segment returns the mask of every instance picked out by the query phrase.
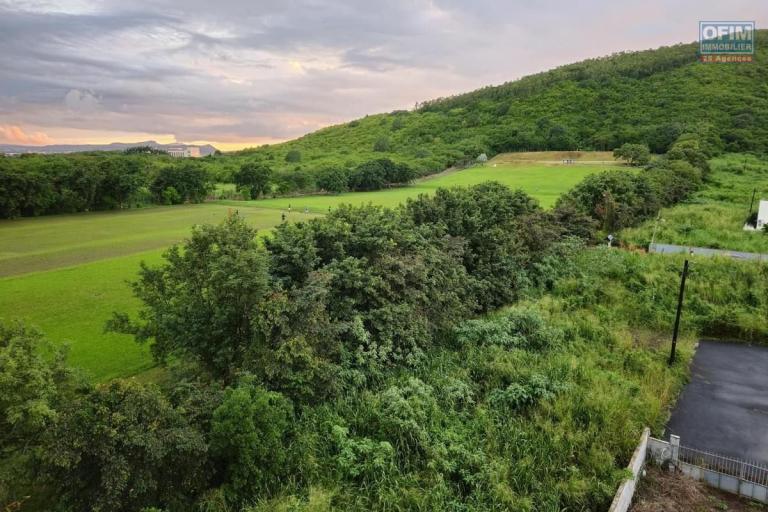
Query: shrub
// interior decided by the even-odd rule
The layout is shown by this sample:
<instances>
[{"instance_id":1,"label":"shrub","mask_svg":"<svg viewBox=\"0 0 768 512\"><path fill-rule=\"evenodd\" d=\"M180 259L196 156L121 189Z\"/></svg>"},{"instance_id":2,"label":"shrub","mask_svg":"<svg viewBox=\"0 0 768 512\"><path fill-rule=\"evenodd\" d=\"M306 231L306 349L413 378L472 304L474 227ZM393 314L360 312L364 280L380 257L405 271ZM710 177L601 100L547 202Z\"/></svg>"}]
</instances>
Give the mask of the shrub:
<instances>
[{"instance_id":1,"label":"shrub","mask_svg":"<svg viewBox=\"0 0 768 512\"><path fill-rule=\"evenodd\" d=\"M287 152L285 157L285 161L291 163L297 163L301 161L302 157L302 155L300 151L296 149L292 149Z\"/></svg>"},{"instance_id":2,"label":"shrub","mask_svg":"<svg viewBox=\"0 0 768 512\"><path fill-rule=\"evenodd\" d=\"M390 142L388 137L382 136L375 140L373 147L373 151L380 152L386 152L390 150Z\"/></svg>"},{"instance_id":3,"label":"shrub","mask_svg":"<svg viewBox=\"0 0 768 512\"><path fill-rule=\"evenodd\" d=\"M211 429L211 455L220 460L225 469L225 479L226 493L234 503L250 496L260 495L276 485L286 470L287 439L293 419L293 408L291 402L278 393L270 392L256 385L252 377L244 375L236 387L227 390L222 403L213 413Z\"/></svg>"},{"instance_id":4,"label":"shrub","mask_svg":"<svg viewBox=\"0 0 768 512\"><path fill-rule=\"evenodd\" d=\"M564 338L563 331L549 326L537 311L529 309L514 308L497 317L469 320L459 325L455 330L457 340L463 345L469 344L484 345L496 345L507 348L518 348L538 351L559 346Z\"/></svg>"}]
</instances>

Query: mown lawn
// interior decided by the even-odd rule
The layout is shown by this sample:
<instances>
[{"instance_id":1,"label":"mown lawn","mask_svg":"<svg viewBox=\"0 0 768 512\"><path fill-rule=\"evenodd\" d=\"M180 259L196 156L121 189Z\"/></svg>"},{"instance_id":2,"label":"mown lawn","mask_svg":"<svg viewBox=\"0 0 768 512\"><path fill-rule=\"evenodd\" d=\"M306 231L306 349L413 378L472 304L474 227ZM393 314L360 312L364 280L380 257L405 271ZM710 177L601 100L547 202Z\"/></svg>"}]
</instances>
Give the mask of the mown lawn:
<instances>
[{"instance_id":1,"label":"mown lawn","mask_svg":"<svg viewBox=\"0 0 768 512\"><path fill-rule=\"evenodd\" d=\"M0 277L58 268L167 247L185 237L194 224L218 223L232 211L236 210L259 229L269 228L281 222L280 214L271 209L261 209L243 203L233 206L211 203L138 209L115 212L99 212L69 215L61 215L0 221Z\"/></svg>"},{"instance_id":2,"label":"mown lawn","mask_svg":"<svg viewBox=\"0 0 768 512\"><path fill-rule=\"evenodd\" d=\"M287 211L290 205L291 212L303 212L305 208L310 212L323 213L343 203L359 204L370 203L393 207L421 194L431 194L439 187L467 186L489 181L497 181L514 188L522 189L540 201L543 207L551 207L560 195L571 188L588 175L601 171L619 167L615 165L595 165L591 164L553 165L537 163L503 163L494 165L493 161L481 167L475 167L458 171L451 171L420 180L410 186L370 192L347 193L335 195L316 195L287 198L265 199L245 202L237 201L222 201L218 203L229 205L247 204L267 208L275 208Z\"/></svg>"},{"instance_id":3,"label":"mown lawn","mask_svg":"<svg viewBox=\"0 0 768 512\"><path fill-rule=\"evenodd\" d=\"M152 367L153 363L147 348L134 342L131 336L103 332L105 323L114 311L135 312L140 304L132 295L128 281L136 276L140 261L160 262L162 249L84 264L79 266L0 279L0 318L7 321L19 319L39 328L53 341L66 343L70 346L69 361L71 365L82 369L93 379L102 380L135 374Z\"/></svg>"}]
</instances>

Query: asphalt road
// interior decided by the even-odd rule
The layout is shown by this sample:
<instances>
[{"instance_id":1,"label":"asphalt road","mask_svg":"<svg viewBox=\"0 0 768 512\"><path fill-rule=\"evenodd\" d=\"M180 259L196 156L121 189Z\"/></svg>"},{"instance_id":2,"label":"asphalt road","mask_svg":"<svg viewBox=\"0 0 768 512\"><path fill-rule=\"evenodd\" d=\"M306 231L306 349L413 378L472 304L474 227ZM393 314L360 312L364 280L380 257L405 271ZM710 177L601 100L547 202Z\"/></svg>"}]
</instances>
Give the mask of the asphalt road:
<instances>
[{"instance_id":1,"label":"asphalt road","mask_svg":"<svg viewBox=\"0 0 768 512\"><path fill-rule=\"evenodd\" d=\"M752 346L741 343L729 343L704 340L700 342L692 363L691 372L691 381L683 391L667 426L666 435L675 434L681 437L681 445L711 451L748 460L768 462L768 347Z\"/></svg>"}]
</instances>

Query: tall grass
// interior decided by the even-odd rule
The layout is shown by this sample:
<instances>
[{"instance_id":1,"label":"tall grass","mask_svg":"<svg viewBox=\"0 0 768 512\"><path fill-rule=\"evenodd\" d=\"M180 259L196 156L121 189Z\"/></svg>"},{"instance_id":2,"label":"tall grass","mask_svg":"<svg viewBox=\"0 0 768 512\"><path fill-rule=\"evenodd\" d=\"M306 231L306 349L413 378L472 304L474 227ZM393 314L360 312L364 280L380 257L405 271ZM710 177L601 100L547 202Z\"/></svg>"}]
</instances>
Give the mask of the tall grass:
<instances>
[{"instance_id":1,"label":"tall grass","mask_svg":"<svg viewBox=\"0 0 768 512\"><path fill-rule=\"evenodd\" d=\"M696 338L702 335L736 337L757 342L768 341L768 266L727 260L694 258L683 311L682 334L675 365L667 366L682 257L638 253L598 247L578 254L568 275L558 280L548 294L532 298L483 318L466 321L449 334L417 364L391 372L379 385L303 411L296 448L301 455L304 480L288 485L280 496L254 504L252 510L517 510L525 511L606 510L644 425L660 435L674 401L685 381Z\"/></svg>"},{"instance_id":2,"label":"tall grass","mask_svg":"<svg viewBox=\"0 0 768 512\"><path fill-rule=\"evenodd\" d=\"M764 232L750 232L742 229L747 219L752 194L756 191L753 212L757 209L758 199L768 199L768 161L753 155L731 154L711 160L712 171L704 187L689 200L673 207L663 209L658 219L651 220L636 228L624 230L621 236L624 241L646 247L653 238L656 242L752 252L768 253L768 235Z\"/></svg>"}]
</instances>

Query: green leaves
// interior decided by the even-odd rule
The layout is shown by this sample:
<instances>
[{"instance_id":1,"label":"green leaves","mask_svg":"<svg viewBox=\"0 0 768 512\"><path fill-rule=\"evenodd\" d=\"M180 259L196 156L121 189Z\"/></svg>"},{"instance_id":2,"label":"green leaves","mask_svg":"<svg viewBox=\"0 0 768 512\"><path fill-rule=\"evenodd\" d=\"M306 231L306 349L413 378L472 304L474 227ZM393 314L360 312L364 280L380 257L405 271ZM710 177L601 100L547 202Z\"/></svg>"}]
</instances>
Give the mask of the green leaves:
<instances>
[{"instance_id":1,"label":"green leaves","mask_svg":"<svg viewBox=\"0 0 768 512\"><path fill-rule=\"evenodd\" d=\"M256 199L262 195L266 195L271 189L271 185L273 178L273 172L271 168L263 164L251 162L242 165L238 171L234 173L233 178L238 189L246 191L245 195L247 199Z\"/></svg>"},{"instance_id":2,"label":"green leaves","mask_svg":"<svg viewBox=\"0 0 768 512\"><path fill-rule=\"evenodd\" d=\"M251 496L262 495L266 490L274 486L285 470L288 437L293 416L293 409L290 402L278 393L268 391L256 385L252 377L244 376L236 387L227 390L222 403L213 413L211 435L211 453L225 466L226 492L235 503Z\"/></svg>"},{"instance_id":3,"label":"green leaves","mask_svg":"<svg viewBox=\"0 0 768 512\"><path fill-rule=\"evenodd\" d=\"M621 147L615 149L613 153L613 157L625 160L629 165L636 166L643 166L649 163L651 157L650 150L647 145L641 144L624 143Z\"/></svg>"},{"instance_id":4,"label":"green leaves","mask_svg":"<svg viewBox=\"0 0 768 512\"><path fill-rule=\"evenodd\" d=\"M257 244L254 230L235 214L218 227L208 225L196 227L182 249L177 246L166 252L166 265L155 269L143 267L140 272L140 280L134 284L134 292L145 304L139 324L132 324L118 314L113 320L112 327L136 335L140 341L153 336L152 348L154 356L161 361L173 355L190 357L215 375L229 382L252 353L263 347L263 343L253 327L261 302L269 291L268 259L265 250Z\"/></svg>"},{"instance_id":5,"label":"green leaves","mask_svg":"<svg viewBox=\"0 0 768 512\"><path fill-rule=\"evenodd\" d=\"M91 389L63 405L59 420L46 437L43 465L46 477L60 503L72 508L99 511L130 511L153 505L159 505L174 510L188 507L207 479L204 471L207 448L203 435L189 426L183 416L162 395L158 389L127 381L116 381L111 384Z\"/></svg>"}]
</instances>

